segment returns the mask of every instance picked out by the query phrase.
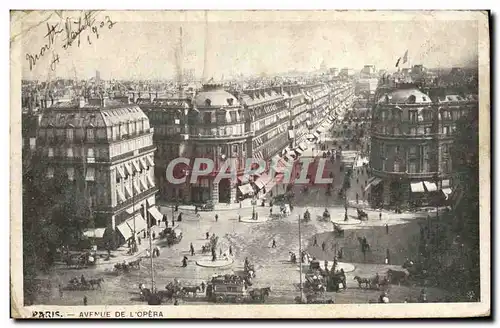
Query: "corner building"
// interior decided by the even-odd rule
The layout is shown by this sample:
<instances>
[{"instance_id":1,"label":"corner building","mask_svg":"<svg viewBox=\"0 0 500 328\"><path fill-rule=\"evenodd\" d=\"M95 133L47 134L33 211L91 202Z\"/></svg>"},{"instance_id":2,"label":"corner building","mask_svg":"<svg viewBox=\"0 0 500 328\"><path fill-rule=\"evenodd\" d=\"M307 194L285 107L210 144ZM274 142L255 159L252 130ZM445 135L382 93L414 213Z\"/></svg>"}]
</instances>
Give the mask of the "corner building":
<instances>
[{"instance_id":1,"label":"corner building","mask_svg":"<svg viewBox=\"0 0 500 328\"><path fill-rule=\"evenodd\" d=\"M450 152L456 121L477 106L477 102L471 101L464 97L453 95L436 98L433 102L428 95L420 90L413 84L388 87L380 86L377 95L378 100L374 107L372 121L371 149L370 162L372 178L368 182L365 191L369 191L369 201L372 207L398 207L405 208L439 204L446 200L451 193L453 186L451 170L452 166Z\"/></svg>"},{"instance_id":2,"label":"corner building","mask_svg":"<svg viewBox=\"0 0 500 328\"><path fill-rule=\"evenodd\" d=\"M134 237L134 234L142 234L147 227L147 219L153 225L162 218L155 206L155 194L157 190L154 181L154 159L153 130L149 125L149 120L139 107L135 105L117 103L107 98L83 100L72 103L63 102L54 104L43 111L37 136L37 157L39 162L37 166L42 184L58 184L67 183L81 191L90 209L94 228L85 234L98 239L103 237L108 231L113 235L114 245L117 246Z\"/></svg>"}]
</instances>

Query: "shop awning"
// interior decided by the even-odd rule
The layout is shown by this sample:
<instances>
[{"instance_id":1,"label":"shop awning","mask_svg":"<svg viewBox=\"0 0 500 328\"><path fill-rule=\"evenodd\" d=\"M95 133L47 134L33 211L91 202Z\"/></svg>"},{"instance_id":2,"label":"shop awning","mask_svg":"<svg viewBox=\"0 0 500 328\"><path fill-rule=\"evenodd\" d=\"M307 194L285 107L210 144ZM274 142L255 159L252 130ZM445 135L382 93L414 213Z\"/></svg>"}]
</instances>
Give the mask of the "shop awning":
<instances>
[{"instance_id":1,"label":"shop awning","mask_svg":"<svg viewBox=\"0 0 500 328\"><path fill-rule=\"evenodd\" d=\"M126 199L125 196L121 190L117 190L117 198L119 202L123 202L127 200Z\"/></svg>"},{"instance_id":2,"label":"shop awning","mask_svg":"<svg viewBox=\"0 0 500 328\"><path fill-rule=\"evenodd\" d=\"M85 236L89 238L103 238L106 228L97 228L95 229L91 229L87 230L82 234Z\"/></svg>"},{"instance_id":3,"label":"shop awning","mask_svg":"<svg viewBox=\"0 0 500 328\"><path fill-rule=\"evenodd\" d=\"M148 167L146 163L145 158L140 158L139 161L143 169L147 169Z\"/></svg>"},{"instance_id":4,"label":"shop awning","mask_svg":"<svg viewBox=\"0 0 500 328\"><path fill-rule=\"evenodd\" d=\"M312 124L310 120L307 120L306 123L306 125L310 126Z\"/></svg>"},{"instance_id":5,"label":"shop awning","mask_svg":"<svg viewBox=\"0 0 500 328\"><path fill-rule=\"evenodd\" d=\"M247 195L253 193L253 189L251 185L249 184L243 184L245 185L238 186L238 188L243 195Z\"/></svg>"},{"instance_id":6,"label":"shop awning","mask_svg":"<svg viewBox=\"0 0 500 328\"><path fill-rule=\"evenodd\" d=\"M289 139L293 139L295 136L294 131L292 130L288 130L288 137Z\"/></svg>"},{"instance_id":7,"label":"shop awning","mask_svg":"<svg viewBox=\"0 0 500 328\"><path fill-rule=\"evenodd\" d=\"M320 133L318 133L317 131L313 133L314 138L318 139L320 137Z\"/></svg>"},{"instance_id":8,"label":"shop awning","mask_svg":"<svg viewBox=\"0 0 500 328\"><path fill-rule=\"evenodd\" d=\"M91 167L88 167L86 173L86 181L95 181L95 168Z\"/></svg>"},{"instance_id":9,"label":"shop awning","mask_svg":"<svg viewBox=\"0 0 500 328\"><path fill-rule=\"evenodd\" d=\"M244 184L248 182L249 182L249 176L245 174L238 176L237 178L240 182Z\"/></svg>"},{"instance_id":10,"label":"shop awning","mask_svg":"<svg viewBox=\"0 0 500 328\"><path fill-rule=\"evenodd\" d=\"M133 175L133 171L130 165L130 163L125 163L124 165L126 170L128 174L129 175Z\"/></svg>"},{"instance_id":11,"label":"shop awning","mask_svg":"<svg viewBox=\"0 0 500 328\"><path fill-rule=\"evenodd\" d=\"M118 175L120 178L124 178L126 177L123 169L121 166L122 165L120 165L116 167L117 169Z\"/></svg>"},{"instance_id":12,"label":"shop awning","mask_svg":"<svg viewBox=\"0 0 500 328\"><path fill-rule=\"evenodd\" d=\"M270 177L265 173L264 173L255 181L255 185L259 188L259 190L266 186L270 179Z\"/></svg>"},{"instance_id":13,"label":"shop awning","mask_svg":"<svg viewBox=\"0 0 500 328\"><path fill-rule=\"evenodd\" d=\"M124 188L125 190L125 194L126 198L132 198L133 196L132 192L129 186L125 186Z\"/></svg>"},{"instance_id":14,"label":"shop awning","mask_svg":"<svg viewBox=\"0 0 500 328\"><path fill-rule=\"evenodd\" d=\"M132 163L134 167L134 168L136 171L137 172L141 171L141 170L137 161L133 160L135 161L132 161Z\"/></svg>"},{"instance_id":15,"label":"shop awning","mask_svg":"<svg viewBox=\"0 0 500 328\"><path fill-rule=\"evenodd\" d=\"M306 137L306 139L310 140L315 139L315 136L312 134L307 134Z\"/></svg>"},{"instance_id":16,"label":"shop awning","mask_svg":"<svg viewBox=\"0 0 500 328\"><path fill-rule=\"evenodd\" d=\"M429 193L430 192L437 191L437 187L435 183L433 182L425 181L423 182L425 186L425 187Z\"/></svg>"},{"instance_id":17,"label":"shop awning","mask_svg":"<svg viewBox=\"0 0 500 328\"><path fill-rule=\"evenodd\" d=\"M447 200L449 197L452 193L452 189L450 188L443 188L442 191L446 198Z\"/></svg>"},{"instance_id":18,"label":"shop awning","mask_svg":"<svg viewBox=\"0 0 500 328\"><path fill-rule=\"evenodd\" d=\"M291 148L287 147L281 151L282 156L283 155L287 154L287 153L290 149Z\"/></svg>"},{"instance_id":19,"label":"shop awning","mask_svg":"<svg viewBox=\"0 0 500 328\"><path fill-rule=\"evenodd\" d=\"M132 237L133 233L132 229L130 227L127 223L128 222L123 222L116 227L117 229L121 234L124 238L126 240L130 239Z\"/></svg>"},{"instance_id":20,"label":"shop awning","mask_svg":"<svg viewBox=\"0 0 500 328\"><path fill-rule=\"evenodd\" d=\"M445 188L449 188L450 186L450 180L442 180L442 186L443 190Z\"/></svg>"},{"instance_id":21,"label":"shop awning","mask_svg":"<svg viewBox=\"0 0 500 328\"><path fill-rule=\"evenodd\" d=\"M154 166L154 161L152 156L148 156L147 155L146 160L150 166Z\"/></svg>"},{"instance_id":22,"label":"shop awning","mask_svg":"<svg viewBox=\"0 0 500 328\"><path fill-rule=\"evenodd\" d=\"M300 143L298 147L304 151L308 148L306 144L303 142L301 143Z\"/></svg>"},{"instance_id":23,"label":"shop awning","mask_svg":"<svg viewBox=\"0 0 500 328\"><path fill-rule=\"evenodd\" d=\"M420 193L425 192L424 186L422 182L419 182L415 183L410 183L411 191L415 193Z\"/></svg>"},{"instance_id":24,"label":"shop awning","mask_svg":"<svg viewBox=\"0 0 500 328\"><path fill-rule=\"evenodd\" d=\"M149 182L150 187L155 187L155 184L151 176L148 176L147 178L148 184Z\"/></svg>"},{"instance_id":25,"label":"shop awning","mask_svg":"<svg viewBox=\"0 0 500 328\"><path fill-rule=\"evenodd\" d=\"M127 220L126 222L128 225L131 231L135 231L134 230L135 227L136 234L141 232L146 229L147 229L147 223L141 214L136 214L135 217L133 217Z\"/></svg>"},{"instance_id":26,"label":"shop awning","mask_svg":"<svg viewBox=\"0 0 500 328\"><path fill-rule=\"evenodd\" d=\"M141 193L141 191L138 183L134 182L133 183L133 191L136 195Z\"/></svg>"},{"instance_id":27,"label":"shop awning","mask_svg":"<svg viewBox=\"0 0 500 328\"><path fill-rule=\"evenodd\" d=\"M299 155L301 155L303 152L303 150L299 148L295 148L294 151Z\"/></svg>"},{"instance_id":28,"label":"shop awning","mask_svg":"<svg viewBox=\"0 0 500 328\"><path fill-rule=\"evenodd\" d=\"M367 184L365 188L363 189L366 191L372 186L372 182L376 179L375 177L371 177L367 182Z\"/></svg>"},{"instance_id":29,"label":"shop awning","mask_svg":"<svg viewBox=\"0 0 500 328\"><path fill-rule=\"evenodd\" d=\"M375 178L372 182L372 186L376 186L377 185L383 180L379 178Z\"/></svg>"},{"instance_id":30,"label":"shop awning","mask_svg":"<svg viewBox=\"0 0 500 328\"><path fill-rule=\"evenodd\" d=\"M163 216L156 207L152 207L148 209L149 214L151 214L151 215L157 222L161 222L163 218Z\"/></svg>"},{"instance_id":31,"label":"shop awning","mask_svg":"<svg viewBox=\"0 0 500 328\"><path fill-rule=\"evenodd\" d=\"M141 187L144 191L148 189L149 189L145 181L146 180L141 179L140 181L140 185Z\"/></svg>"}]
</instances>

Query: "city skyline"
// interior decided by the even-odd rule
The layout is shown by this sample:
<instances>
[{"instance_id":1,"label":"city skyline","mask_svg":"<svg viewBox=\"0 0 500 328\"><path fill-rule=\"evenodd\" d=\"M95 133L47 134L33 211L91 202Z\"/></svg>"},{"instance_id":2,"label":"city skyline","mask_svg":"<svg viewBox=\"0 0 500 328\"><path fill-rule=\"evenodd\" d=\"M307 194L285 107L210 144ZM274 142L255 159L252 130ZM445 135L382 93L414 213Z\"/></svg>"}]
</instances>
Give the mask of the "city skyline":
<instances>
[{"instance_id":1,"label":"city skyline","mask_svg":"<svg viewBox=\"0 0 500 328\"><path fill-rule=\"evenodd\" d=\"M324 61L326 67L346 67L360 69L366 64L374 65L378 68L395 69L395 62L408 50L408 62L402 65L422 64L428 67L472 66L477 64L477 26L475 21L465 20L451 22L442 20L395 21L351 21L347 20L327 21L318 16L319 21L284 21L280 18L273 21L223 21L213 22L213 12L207 13L208 25L204 21L203 12L191 12L185 15L185 22L138 22L122 21L123 12L97 13L98 19L107 15L116 23L111 29L104 29L97 38L89 29L82 32L83 39L89 34L93 39L83 41L80 47L73 46L58 54L60 59L55 69L49 74L65 78L82 78L94 76L96 70L100 71L102 79L149 79L158 80L175 78L178 67L179 32L182 27L183 40L182 69L195 69L197 79L205 72L205 78L231 78L241 75L276 74L292 70L311 71L318 69ZM37 52L47 39L43 38L48 28L42 25L30 30L23 40L23 56ZM49 56L45 56L30 70L29 60L22 58L23 79L44 79L48 77L50 64ZM56 36L55 49L64 43L64 32ZM50 22L65 24L59 17L51 17ZM66 14L76 18L80 12L71 12ZM205 61L205 46L207 57ZM204 61L209 67L205 68Z\"/></svg>"}]
</instances>

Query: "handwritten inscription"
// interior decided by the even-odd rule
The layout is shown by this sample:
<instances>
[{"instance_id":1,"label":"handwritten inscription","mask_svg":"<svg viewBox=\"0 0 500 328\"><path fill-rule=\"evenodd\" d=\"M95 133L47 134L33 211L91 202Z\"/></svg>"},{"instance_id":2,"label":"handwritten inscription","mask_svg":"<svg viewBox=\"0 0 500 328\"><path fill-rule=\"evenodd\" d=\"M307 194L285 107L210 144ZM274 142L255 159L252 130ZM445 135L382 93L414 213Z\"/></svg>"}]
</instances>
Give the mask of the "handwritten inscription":
<instances>
[{"instance_id":1,"label":"handwritten inscription","mask_svg":"<svg viewBox=\"0 0 500 328\"><path fill-rule=\"evenodd\" d=\"M109 16L105 16L104 20L99 21L95 18L96 13L91 11L87 11L80 17L76 19L68 17L63 23L46 23L47 31L44 37L45 43L36 53L26 53L26 59L29 63L30 71L33 70L40 60L45 57L50 55L50 68L53 72L60 62L60 57L56 50L56 45L61 35L64 37L61 49L66 50L75 45L78 49L85 40L90 46L94 38L99 39L101 30L106 28L110 31L116 23L112 21ZM82 43L82 35L84 40Z\"/></svg>"}]
</instances>

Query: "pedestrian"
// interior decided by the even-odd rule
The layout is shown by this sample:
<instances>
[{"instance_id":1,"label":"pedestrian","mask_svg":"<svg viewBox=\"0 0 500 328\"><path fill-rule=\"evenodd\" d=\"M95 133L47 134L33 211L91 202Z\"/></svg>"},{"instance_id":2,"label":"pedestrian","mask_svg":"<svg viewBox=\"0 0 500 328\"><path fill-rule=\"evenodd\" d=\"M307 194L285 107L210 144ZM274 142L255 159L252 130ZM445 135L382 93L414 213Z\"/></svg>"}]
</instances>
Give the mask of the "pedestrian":
<instances>
[{"instance_id":1,"label":"pedestrian","mask_svg":"<svg viewBox=\"0 0 500 328\"><path fill-rule=\"evenodd\" d=\"M271 206L270 211L270 217L272 217L273 210Z\"/></svg>"},{"instance_id":2,"label":"pedestrian","mask_svg":"<svg viewBox=\"0 0 500 328\"><path fill-rule=\"evenodd\" d=\"M176 218L172 217L172 228L174 228L175 224L175 219Z\"/></svg>"},{"instance_id":3,"label":"pedestrian","mask_svg":"<svg viewBox=\"0 0 500 328\"><path fill-rule=\"evenodd\" d=\"M229 249L229 253L231 257L233 254L232 247L230 244Z\"/></svg>"},{"instance_id":4,"label":"pedestrian","mask_svg":"<svg viewBox=\"0 0 500 328\"><path fill-rule=\"evenodd\" d=\"M177 221L180 222L182 221L182 212L180 212L178 216Z\"/></svg>"},{"instance_id":5,"label":"pedestrian","mask_svg":"<svg viewBox=\"0 0 500 328\"><path fill-rule=\"evenodd\" d=\"M382 214L380 211L379 216L379 220L382 220Z\"/></svg>"},{"instance_id":6,"label":"pedestrian","mask_svg":"<svg viewBox=\"0 0 500 328\"><path fill-rule=\"evenodd\" d=\"M359 196L357 192L356 195L356 203L359 203Z\"/></svg>"},{"instance_id":7,"label":"pedestrian","mask_svg":"<svg viewBox=\"0 0 500 328\"><path fill-rule=\"evenodd\" d=\"M238 221L241 222L241 218L242 219L240 214L239 216L238 214Z\"/></svg>"},{"instance_id":8,"label":"pedestrian","mask_svg":"<svg viewBox=\"0 0 500 328\"><path fill-rule=\"evenodd\" d=\"M315 235L313 242L313 246L318 246L317 239L317 238Z\"/></svg>"},{"instance_id":9,"label":"pedestrian","mask_svg":"<svg viewBox=\"0 0 500 328\"><path fill-rule=\"evenodd\" d=\"M156 234L153 230L152 237L152 239L155 240L156 236Z\"/></svg>"},{"instance_id":10,"label":"pedestrian","mask_svg":"<svg viewBox=\"0 0 500 328\"><path fill-rule=\"evenodd\" d=\"M390 264L390 251L388 248L386 251L386 264Z\"/></svg>"},{"instance_id":11,"label":"pedestrian","mask_svg":"<svg viewBox=\"0 0 500 328\"><path fill-rule=\"evenodd\" d=\"M215 221L218 222L218 214L215 214Z\"/></svg>"},{"instance_id":12,"label":"pedestrian","mask_svg":"<svg viewBox=\"0 0 500 328\"><path fill-rule=\"evenodd\" d=\"M195 253L194 247L192 243L190 243L190 251L192 257L193 255L194 257Z\"/></svg>"},{"instance_id":13,"label":"pedestrian","mask_svg":"<svg viewBox=\"0 0 500 328\"><path fill-rule=\"evenodd\" d=\"M272 244L272 248L276 248L276 242L274 238L273 237Z\"/></svg>"},{"instance_id":14,"label":"pedestrian","mask_svg":"<svg viewBox=\"0 0 500 328\"><path fill-rule=\"evenodd\" d=\"M389 234L389 227L387 223L385 225L386 230L386 234Z\"/></svg>"},{"instance_id":15,"label":"pedestrian","mask_svg":"<svg viewBox=\"0 0 500 328\"><path fill-rule=\"evenodd\" d=\"M204 281L202 281L201 286L201 292L204 293L205 291L206 286Z\"/></svg>"},{"instance_id":16,"label":"pedestrian","mask_svg":"<svg viewBox=\"0 0 500 328\"><path fill-rule=\"evenodd\" d=\"M198 214L198 207L199 206L195 205L195 214Z\"/></svg>"},{"instance_id":17,"label":"pedestrian","mask_svg":"<svg viewBox=\"0 0 500 328\"><path fill-rule=\"evenodd\" d=\"M87 306L88 302L87 296L84 296L83 300L84 306Z\"/></svg>"},{"instance_id":18,"label":"pedestrian","mask_svg":"<svg viewBox=\"0 0 500 328\"><path fill-rule=\"evenodd\" d=\"M206 232L206 240L208 240L210 235L209 236L209 232Z\"/></svg>"},{"instance_id":19,"label":"pedestrian","mask_svg":"<svg viewBox=\"0 0 500 328\"><path fill-rule=\"evenodd\" d=\"M326 248L326 244L323 240L322 245L322 251L325 252Z\"/></svg>"},{"instance_id":20,"label":"pedestrian","mask_svg":"<svg viewBox=\"0 0 500 328\"><path fill-rule=\"evenodd\" d=\"M143 237L145 240L146 236L146 231L144 231L143 233Z\"/></svg>"},{"instance_id":21,"label":"pedestrian","mask_svg":"<svg viewBox=\"0 0 500 328\"><path fill-rule=\"evenodd\" d=\"M60 285L59 283L58 288L60 298L64 297L63 296L63 291L61 283Z\"/></svg>"}]
</instances>

